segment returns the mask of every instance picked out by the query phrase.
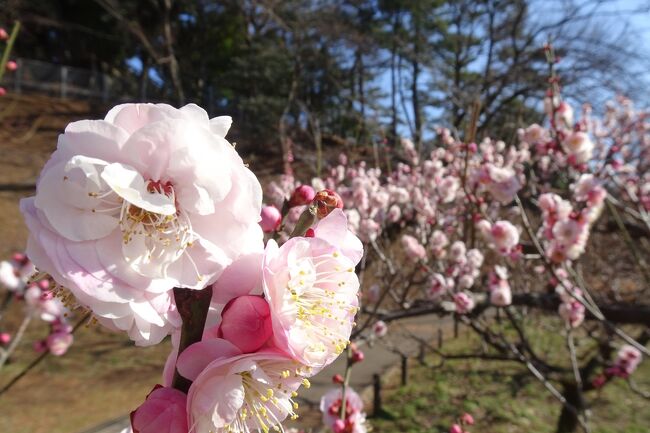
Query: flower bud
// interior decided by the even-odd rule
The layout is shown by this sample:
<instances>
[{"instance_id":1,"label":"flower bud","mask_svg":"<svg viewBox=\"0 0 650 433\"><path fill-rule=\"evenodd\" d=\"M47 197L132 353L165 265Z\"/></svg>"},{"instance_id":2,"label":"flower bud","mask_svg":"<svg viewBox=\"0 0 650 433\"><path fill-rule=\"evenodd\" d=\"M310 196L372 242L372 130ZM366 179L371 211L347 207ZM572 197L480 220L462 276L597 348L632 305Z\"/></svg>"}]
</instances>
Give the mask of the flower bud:
<instances>
[{"instance_id":1,"label":"flower bud","mask_svg":"<svg viewBox=\"0 0 650 433\"><path fill-rule=\"evenodd\" d=\"M222 321L217 332L218 336L227 340L236 346L244 353L251 353L256 351L265 344L272 334L272 326L269 305L261 296L249 295L244 295L236 298L227 303L222 313Z\"/></svg>"},{"instance_id":2,"label":"flower bud","mask_svg":"<svg viewBox=\"0 0 650 433\"><path fill-rule=\"evenodd\" d=\"M474 420L472 415L468 413L464 413L461 418L462 422L468 425L472 425L474 424Z\"/></svg>"},{"instance_id":3,"label":"flower bud","mask_svg":"<svg viewBox=\"0 0 650 433\"><path fill-rule=\"evenodd\" d=\"M0 28L0 40L3 41L8 39L9 35L7 31L3 28Z\"/></svg>"},{"instance_id":4,"label":"flower bud","mask_svg":"<svg viewBox=\"0 0 650 433\"><path fill-rule=\"evenodd\" d=\"M187 404L187 396L182 392L178 390L157 385L154 389L147 397L146 401L131 414L131 426L134 433L187 433L188 431L186 408Z\"/></svg>"},{"instance_id":5,"label":"flower bud","mask_svg":"<svg viewBox=\"0 0 650 433\"><path fill-rule=\"evenodd\" d=\"M321 219L327 216L333 210L338 208L341 209L344 207L343 201L339 195L334 191L329 189L324 189L316 194L313 201L313 205L315 209L316 216Z\"/></svg>"},{"instance_id":6,"label":"flower bud","mask_svg":"<svg viewBox=\"0 0 650 433\"><path fill-rule=\"evenodd\" d=\"M289 207L301 206L310 204L316 195L315 191L311 186L307 185L300 185L294 190L290 198L289 203Z\"/></svg>"},{"instance_id":7,"label":"flower bud","mask_svg":"<svg viewBox=\"0 0 650 433\"><path fill-rule=\"evenodd\" d=\"M334 374L332 378L332 382L336 384L342 384L344 381L344 379L342 375L340 374Z\"/></svg>"},{"instance_id":8,"label":"flower bud","mask_svg":"<svg viewBox=\"0 0 650 433\"><path fill-rule=\"evenodd\" d=\"M352 353L351 360L352 363L355 364L363 361L365 357L364 353L360 350L358 349L354 349Z\"/></svg>"},{"instance_id":9,"label":"flower bud","mask_svg":"<svg viewBox=\"0 0 650 433\"><path fill-rule=\"evenodd\" d=\"M47 344L45 340L38 340L33 343L33 350L37 353L42 353L46 351L47 349Z\"/></svg>"},{"instance_id":10,"label":"flower bud","mask_svg":"<svg viewBox=\"0 0 650 433\"><path fill-rule=\"evenodd\" d=\"M463 431L460 425L456 424L453 424L450 429L449 432L450 433L463 433Z\"/></svg>"},{"instance_id":11,"label":"flower bud","mask_svg":"<svg viewBox=\"0 0 650 433\"><path fill-rule=\"evenodd\" d=\"M0 345L5 345L9 344L11 340L11 336L9 333L3 332L1 333L0 334Z\"/></svg>"},{"instance_id":12,"label":"flower bud","mask_svg":"<svg viewBox=\"0 0 650 433\"><path fill-rule=\"evenodd\" d=\"M277 230L280 225L282 220L282 216L279 210L274 206L264 206L261 211L261 218L260 225L265 233L269 233Z\"/></svg>"},{"instance_id":13,"label":"flower bud","mask_svg":"<svg viewBox=\"0 0 650 433\"><path fill-rule=\"evenodd\" d=\"M7 93L5 88L4 87L0 87L0 97L7 95L5 94Z\"/></svg>"},{"instance_id":14,"label":"flower bud","mask_svg":"<svg viewBox=\"0 0 650 433\"><path fill-rule=\"evenodd\" d=\"M17 68L18 70L18 65L15 61L11 60L6 63L6 69L9 71L15 71Z\"/></svg>"}]
</instances>

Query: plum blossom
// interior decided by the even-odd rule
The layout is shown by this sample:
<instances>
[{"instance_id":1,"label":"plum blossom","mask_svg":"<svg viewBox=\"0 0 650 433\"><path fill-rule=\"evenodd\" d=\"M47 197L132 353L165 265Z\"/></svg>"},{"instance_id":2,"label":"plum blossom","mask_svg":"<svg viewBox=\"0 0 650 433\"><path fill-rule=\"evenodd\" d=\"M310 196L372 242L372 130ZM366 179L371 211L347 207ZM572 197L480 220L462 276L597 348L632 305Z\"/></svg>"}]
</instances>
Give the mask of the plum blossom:
<instances>
[{"instance_id":1,"label":"plum blossom","mask_svg":"<svg viewBox=\"0 0 650 433\"><path fill-rule=\"evenodd\" d=\"M388 330L388 326L387 325L384 321L380 320L376 322L375 322L372 328L374 336L379 338L383 337L387 334Z\"/></svg>"},{"instance_id":2,"label":"plum blossom","mask_svg":"<svg viewBox=\"0 0 650 433\"><path fill-rule=\"evenodd\" d=\"M323 415L323 424L328 427L335 433L367 433L367 427L365 423L366 419L366 415L363 411L363 402L360 396L351 388L347 386L345 396L345 419L341 419L342 393L341 388L332 389L322 396L320 402L320 410Z\"/></svg>"},{"instance_id":3,"label":"plum blossom","mask_svg":"<svg viewBox=\"0 0 650 433\"><path fill-rule=\"evenodd\" d=\"M30 231L27 253L39 269L51 275L57 283L74 294L78 302L92 311L100 322L112 329L126 331L138 345L157 344L178 322L171 293L173 287L201 289L217 279L226 266L242 254L262 249L261 229L258 224L261 207L261 186L225 137L232 121L228 116L209 119L205 111L193 104L177 109L165 104L123 104L111 109L104 120L87 120L70 123L59 139L57 149L45 166L38 181L36 195L21 201L21 209Z\"/></svg>"},{"instance_id":4,"label":"plum blossom","mask_svg":"<svg viewBox=\"0 0 650 433\"><path fill-rule=\"evenodd\" d=\"M59 331L50 334L46 340L46 345L50 353L56 356L60 356L64 355L72 344L74 339L72 333L63 331Z\"/></svg>"},{"instance_id":5,"label":"plum blossom","mask_svg":"<svg viewBox=\"0 0 650 433\"><path fill-rule=\"evenodd\" d=\"M401 239L402 246L408 258L414 261L422 260L426 260L426 250L422 244L414 237L409 235L403 235Z\"/></svg>"},{"instance_id":6,"label":"plum blossom","mask_svg":"<svg viewBox=\"0 0 650 433\"><path fill-rule=\"evenodd\" d=\"M481 221L480 228L484 235L487 241L503 256L508 256L515 252L519 241L519 231L513 224L506 220L502 220L490 225L486 220L487 225Z\"/></svg>"},{"instance_id":7,"label":"plum blossom","mask_svg":"<svg viewBox=\"0 0 650 433\"><path fill-rule=\"evenodd\" d=\"M588 135L585 132L577 131L569 134L562 142L562 147L569 157L571 162L575 164L581 164L585 163L591 159L594 146Z\"/></svg>"},{"instance_id":8,"label":"plum blossom","mask_svg":"<svg viewBox=\"0 0 650 433\"><path fill-rule=\"evenodd\" d=\"M490 301L494 306L503 307L510 305L512 302L512 295L510 286L508 282L508 273L506 268L501 266L495 266L495 271L490 273L489 278L488 287L490 291Z\"/></svg>"},{"instance_id":9,"label":"plum blossom","mask_svg":"<svg viewBox=\"0 0 650 433\"><path fill-rule=\"evenodd\" d=\"M623 378L627 378L636 370L642 359L642 354L637 348L626 344L620 348L613 366L607 369L605 373L610 376L615 376Z\"/></svg>"},{"instance_id":10,"label":"plum blossom","mask_svg":"<svg viewBox=\"0 0 650 433\"><path fill-rule=\"evenodd\" d=\"M517 193L521 188L521 184L516 173L512 168L506 167L498 167L492 164L488 164L485 168L485 173L483 176L482 182L490 194L498 201L503 204L506 204L512 201Z\"/></svg>"},{"instance_id":11,"label":"plum blossom","mask_svg":"<svg viewBox=\"0 0 650 433\"><path fill-rule=\"evenodd\" d=\"M459 292L453 295L453 299L455 306L456 310L455 311L459 314L466 314L470 312L475 306L475 302L473 297L470 292Z\"/></svg>"},{"instance_id":12,"label":"plum blossom","mask_svg":"<svg viewBox=\"0 0 650 433\"><path fill-rule=\"evenodd\" d=\"M274 350L263 350L252 354L223 356L221 349L214 350L214 344L224 344L223 340L212 340L196 343L181 354L178 361L177 367L180 374L192 381L187 397L187 412L190 431L203 432L250 432L256 430L268 431L272 428L281 429L280 423L288 416L294 419L298 418L295 412L299 405L294 400L301 383L309 387L309 382L305 377L306 370L299 363ZM233 346L225 352L232 353Z\"/></svg>"},{"instance_id":13,"label":"plum blossom","mask_svg":"<svg viewBox=\"0 0 650 433\"><path fill-rule=\"evenodd\" d=\"M348 231L344 212L336 210L318 223L312 238L298 237L292 238L279 248L273 239L268 242L264 259L263 282L265 296L270 306L275 344L302 363L315 368L320 368L329 363L340 354L348 343L355 314L358 308L359 279L353 270L361 258L363 249L360 240Z\"/></svg>"},{"instance_id":14,"label":"plum blossom","mask_svg":"<svg viewBox=\"0 0 650 433\"><path fill-rule=\"evenodd\" d=\"M29 260L25 254L21 253L14 253L11 260L6 260L0 261L0 285L13 292L18 293L22 293L26 287L35 270L33 263Z\"/></svg>"},{"instance_id":15,"label":"plum blossom","mask_svg":"<svg viewBox=\"0 0 650 433\"><path fill-rule=\"evenodd\" d=\"M446 277L439 273L433 273L430 279L431 281L427 291L427 295L429 299L434 300L438 299L442 294L446 293L449 289L453 287L453 280L445 278Z\"/></svg>"}]
</instances>

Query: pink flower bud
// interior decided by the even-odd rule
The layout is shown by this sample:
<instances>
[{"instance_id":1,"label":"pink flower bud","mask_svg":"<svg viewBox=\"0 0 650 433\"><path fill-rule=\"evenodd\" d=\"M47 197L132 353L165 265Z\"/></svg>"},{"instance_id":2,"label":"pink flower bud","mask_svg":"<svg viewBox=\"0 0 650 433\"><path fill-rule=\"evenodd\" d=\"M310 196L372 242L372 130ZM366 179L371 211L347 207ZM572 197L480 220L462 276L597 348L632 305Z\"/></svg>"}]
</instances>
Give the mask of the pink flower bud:
<instances>
[{"instance_id":1,"label":"pink flower bud","mask_svg":"<svg viewBox=\"0 0 650 433\"><path fill-rule=\"evenodd\" d=\"M592 381L592 386L595 388L600 388L606 383L607 379L608 378L604 375L603 374L596 376Z\"/></svg>"},{"instance_id":2,"label":"pink flower bud","mask_svg":"<svg viewBox=\"0 0 650 433\"><path fill-rule=\"evenodd\" d=\"M33 350L37 353L42 353L47 350L47 342L44 340L38 340L33 343Z\"/></svg>"},{"instance_id":3,"label":"pink flower bud","mask_svg":"<svg viewBox=\"0 0 650 433\"><path fill-rule=\"evenodd\" d=\"M450 433L463 433L463 431L460 425L456 424L453 424L450 429L449 432Z\"/></svg>"},{"instance_id":4,"label":"pink flower bud","mask_svg":"<svg viewBox=\"0 0 650 433\"><path fill-rule=\"evenodd\" d=\"M262 208L260 225L265 233L269 233L277 230L280 225L282 220L282 216L279 210L274 206L266 206Z\"/></svg>"},{"instance_id":5,"label":"pink flower bud","mask_svg":"<svg viewBox=\"0 0 650 433\"><path fill-rule=\"evenodd\" d=\"M468 413L464 413L461 418L462 422L468 425L472 425L474 424L474 420L472 415Z\"/></svg>"},{"instance_id":6,"label":"pink flower bud","mask_svg":"<svg viewBox=\"0 0 650 433\"><path fill-rule=\"evenodd\" d=\"M52 354L56 356L61 356L65 354L70 346L73 342L73 335L65 332L57 332L50 334L46 340L47 347Z\"/></svg>"},{"instance_id":7,"label":"pink flower bud","mask_svg":"<svg viewBox=\"0 0 650 433\"><path fill-rule=\"evenodd\" d=\"M341 209L344 207L343 201L339 195L334 191L329 189L324 189L316 194L313 201L316 207L316 213L318 218L321 219L327 216L333 210L338 208Z\"/></svg>"},{"instance_id":8,"label":"pink flower bud","mask_svg":"<svg viewBox=\"0 0 650 433\"><path fill-rule=\"evenodd\" d=\"M4 87L0 87L0 97L7 95L5 94L7 93L5 88Z\"/></svg>"},{"instance_id":9,"label":"pink flower bud","mask_svg":"<svg viewBox=\"0 0 650 433\"><path fill-rule=\"evenodd\" d=\"M361 350L357 349L353 350L353 351L351 359L352 363L358 363L363 361L365 357L364 353Z\"/></svg>"},{"instance_id":10,"label":"pink flower bud","mask_svg":"<svg viewBox=\"0 0 650 433\"><path fill-rule=\"evenodd\" d=\"M12 337L11 336L9 333L3 332L1 333L0 334L0 345L6 345L10 342Z\"/></svg>"},{"instance_id":11,"label":"pink flower bud","mask_svg":"<svg viewBox=\"0 0 650 433\"><path fill-rule=\"evenodd\" d=\"M26 264L26 263L28 259L26 255L23 253L17 252L12 255L12 260L22 265Z\"/></svg>"},{"instance_id":12,"label":"pink flower bud","mask_svg":"<svg viewBox=\"0 0 650 433\"><path fill-rule=\"evenodd\" d=\"M222 313L222 321L218 330L218 336L229 341L240 349L243 353L251 353L256 351L266 343L273 333L269 305L261 296L245 295L236 298L227 303Z\"/></svg>"},{"instance_id":13,"label":"pink flower bud","mask_svg":"<svg viewBox=\"0 0 650 433\"><path fill-rule=\"evenodd\" d=\"M9 35L5 29L4 28L0 28L0 40L2 40L3 41L8 39Z\"/></svg>"},{"instance_id":14,"label":"pink flower bud","mask_svg":"<svg viewBox=\"0 0 650 433\"><path fill-rule=\"evenodd\" d=\"M158 384L147 397L146 401L131 414L131 425L134 433L187 433L188 431L186 407L187 403L187 396L182 392L177 389L162 387Z\"/></svg>"},{"instance_id":15,"label":"pink flower bud","mask_svg":"<svg viewBox=\"0 0 650 433\"><path fill-rule=\"evenodd\" d=\"M314 190L311 186L307 185L301 185L294 189L289 201L289 206L292 207L306 205L310 204L314 198L316 194Z\"/></svg>"},{"instance_id":16,"label":"pink flower bud","mask_svg":"<svg viewBox=\"0 0 650 433\"><path fill-rule=\"evenodd\" d=\"M15 61L11 60L6 63L6 69L9 71L15 71L17 68L18 70L18 65Z\"/></svg>"},{"instance_id":17,"label":"pink flower bud","mask_svg":"<svg viewBox=\"0 0 650 433\"><path fill-rule=\"evenodd\" d=\"M311 238L315 237L315 230L312 228L308 228L306 232L305 233L305 237Z\"/></svg>"},{"instance_id":18,"label":"pink flower bud","mask_svg":"<svg viewBox=\"0 0 650 433\"><path fill-rule=\"evenodd\" d=\"M340 374L335 374L332 378L332 382L336 384L342 384L344 381L344 379L342 375Z\"/></svg>"}]
</instances>

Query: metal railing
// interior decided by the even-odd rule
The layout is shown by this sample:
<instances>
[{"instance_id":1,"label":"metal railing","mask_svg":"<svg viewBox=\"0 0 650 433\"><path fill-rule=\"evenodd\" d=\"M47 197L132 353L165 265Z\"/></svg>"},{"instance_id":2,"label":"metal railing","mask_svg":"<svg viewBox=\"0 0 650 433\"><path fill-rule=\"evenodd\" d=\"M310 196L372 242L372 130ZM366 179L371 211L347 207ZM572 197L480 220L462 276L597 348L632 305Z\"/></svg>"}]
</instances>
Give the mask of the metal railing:
<instances>
[{"instance_id":1,"label":"metal railing","mask_svg":"<svg viewBox=\"0 0 650 433\"><path fill-rule=\"evenodd\" d=\"M164 97L164 89L150 85L140 90L138 78L134 75L127 77L116 77L102 72L45 62L37 60L20 58L16 60L18 67L16 71L5 75L2 86L15 93L31 93L36 92L66 99L92 99L106 102L132 99L136 95L142 99L152 99ZM143 95L143 89L147 94Z\"/></svg>"}]
</instances>

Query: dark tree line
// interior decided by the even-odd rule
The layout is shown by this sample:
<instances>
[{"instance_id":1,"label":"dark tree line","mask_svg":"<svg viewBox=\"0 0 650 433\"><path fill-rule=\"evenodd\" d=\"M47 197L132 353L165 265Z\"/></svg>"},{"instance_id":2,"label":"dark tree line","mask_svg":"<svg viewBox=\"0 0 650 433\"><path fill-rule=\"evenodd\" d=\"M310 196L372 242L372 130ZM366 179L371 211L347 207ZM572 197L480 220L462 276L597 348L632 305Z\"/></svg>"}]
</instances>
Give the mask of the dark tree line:
<instances>
[{"instance_id":1,"label":"dark tree line","mask_svg":"<svg viewBox=\"0 0 650 433\"><path fill-rule=\"evenodd\" d=\"M235 117L239 141L269 148L278 143L288 148L291 141L319 149L330 143L367 145L382 143L390 146L399 136L410 136L420 149L431 145L434 125L452 126L462 137L473 104L480 103L479 133L508 138L524 123L541 120L541 99L547 86L547 68L541 46L548 39L566 59L559 67L565 86L579 98L597 99L607 92L648 94L637 70L646 70L646 58L626 31L613 32L602 19L606 1L547 2L528 0L223 0L0 0L0 21L19 19L25 24L16 48L16 55L111 73L130 83L132 96L138 100L154 86L164 87L158 98L176 104L196 102L216 114L227 113ZM127 59L136 59L141 68L127 68ZM152 75L161 79L152 83Z\"/></svg>"}]
</instances>

